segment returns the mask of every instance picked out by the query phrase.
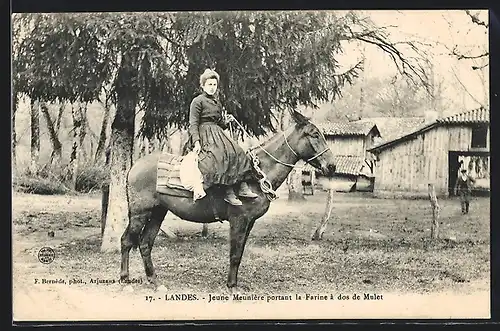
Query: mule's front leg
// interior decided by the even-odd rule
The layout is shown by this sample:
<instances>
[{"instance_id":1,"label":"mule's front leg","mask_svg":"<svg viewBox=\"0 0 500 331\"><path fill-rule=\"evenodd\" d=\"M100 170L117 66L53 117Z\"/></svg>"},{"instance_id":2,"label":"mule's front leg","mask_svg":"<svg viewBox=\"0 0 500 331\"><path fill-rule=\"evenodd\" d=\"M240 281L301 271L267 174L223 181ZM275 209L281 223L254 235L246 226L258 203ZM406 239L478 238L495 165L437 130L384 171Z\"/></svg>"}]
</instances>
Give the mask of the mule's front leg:
<instances>
[{"instance_id":1,"label":"mule's front leg","mask_svg":"<svg viewBox=\"0 0 500 331\"><path fill-rule=\"evenodd\" d=\"M237 285L237 280L238 272L241 260L249 233L254 223L255 222L245 217L239 217L234 219L230 219L230 261L227 285L228 289L234 289Z\"/></svg>"}]
</instances>

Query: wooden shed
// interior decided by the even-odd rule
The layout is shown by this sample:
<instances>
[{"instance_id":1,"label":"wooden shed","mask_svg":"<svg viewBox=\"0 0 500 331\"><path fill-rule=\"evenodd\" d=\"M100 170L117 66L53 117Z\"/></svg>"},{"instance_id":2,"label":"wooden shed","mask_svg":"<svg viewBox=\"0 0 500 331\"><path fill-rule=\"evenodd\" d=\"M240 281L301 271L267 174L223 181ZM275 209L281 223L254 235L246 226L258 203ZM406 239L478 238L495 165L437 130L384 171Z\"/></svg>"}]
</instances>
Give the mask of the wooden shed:
<instances>
[{"instance_id":1,"label":"wooden shed","mask_svg":"<svg viewBox=\"0 0 500 331\"><path fill-rule=\"evenodd\" d=\"M377 137L380 137L380 133L377 126L371 122L365 122L355 121L353 122L328 122L316 124L317 126L323 133L331 150L334 155L366 157L366 150L374 146Z\"/></svg>"},{"instance_id":2,"label":"wooden shed","mask_svg":"<svg viewBox=\"0 0 500 331\"><path fill-rule=\"evenodd\" d=\"M347 192L357 190L370 191L373 187L373 179L371 159L366 150L374 144L380 133L377 127L374 123L354 121L356 122L328 122L316 124L317 126L324 134L328 144L336 159L337 171L337 176L333 178L325 178L318 172L313 171L309 165L306 165L303 170L306 174L311 174L319 185L324 189L333 189L339 191Z\"/></svg>"},{"instance_id":3,"label":"wooden shed","mask_svg":"<svg viewBox=\"0 0 500 331\"><path fill-rule=\"evenodd\" d=\"M468 168L479 183L477 187L483 190L489 190L490 130L489 109L479 108L473 110L436 120L417 128L412 132L395 139L383 143L368 150L376 156L376 162L374 168L375 181L374 186L374 193L378 195L401 196L427 195L427 184L434 183L437 195L447 196L453 193L453 189L459 168L463 165Z\"/></svg>"}]
</instances>

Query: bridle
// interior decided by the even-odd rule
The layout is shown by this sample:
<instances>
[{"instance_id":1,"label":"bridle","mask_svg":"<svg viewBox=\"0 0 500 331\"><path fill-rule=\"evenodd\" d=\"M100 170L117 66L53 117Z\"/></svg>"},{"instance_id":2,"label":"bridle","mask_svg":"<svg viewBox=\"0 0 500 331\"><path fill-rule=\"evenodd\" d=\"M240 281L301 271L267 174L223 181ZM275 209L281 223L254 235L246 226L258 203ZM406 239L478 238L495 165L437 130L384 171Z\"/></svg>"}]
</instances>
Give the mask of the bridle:
<instances>
[{"instance_id":1,"label":"bridle","mask_svg":"<svg viewBox=\"0 0 500 331\"><path fill-rule=\"evenodd\" d=\"M295 165L282 161L278 159L265 149L259 144L257 147L259 148L276 162L282 165L293 168L295 167ZM301 158L301 156L297 154L288 142L285 132L286 131L281 131L283 135L285 143L293 154L299 158ZM306 162L309 162L317 158L329 150L329 147L326 147L325 149L314 156L306 160ZM234 118L233 119L235 122L242 130L249 138L250 136L243 126ZM249 152L250 154L254 154L250 151Z\"/></svg>"},{"instance_id":2,"label":"bridle","mask_svg":"<svg viewBox=\"0 0 500 331\"><path fill-rule=\"evenodd\" d=\"M255 147L247 151L251 158L253 166L255 170L261 178L258 180L262 191L270 201L272 201L278 198L276 191L273 189L272 184L268 179L266 174L262 170L259 166L260 161L253 151ZM274 156L259 144L257 147L259 148L270 157L279 164L292 168L296 165L281 161ZM285 132L281 131L283 134L284 139L286 144L292 153L299 158L301 158L290 145L288 142ZM322 151L309 159L305 162L309 162L317 158L330 149L327 147ZM242 129L243 133L250 137L242 125L234 118L233 118L237 125Z\"/></svg>"},{"instance_id":3,"label":"bridle","mask_svg":"<svg viewBox=\"0 0 500 331\"><path fill-rule=\"evenodd\" d=\"M280 164L286 166L293 168L296 166L293 164L287 163L282 161L278 159L260 145L257 146L275 161ZM283 136L286 144L292 153L299 158L301 158L301 156L297 154L288 142L285 132L286 131L282 131ZM309 162L317 158L329 150L329 147L325 148L325 149L314 156L306 160L306 162Z\"/></svg>"}]
</instances>

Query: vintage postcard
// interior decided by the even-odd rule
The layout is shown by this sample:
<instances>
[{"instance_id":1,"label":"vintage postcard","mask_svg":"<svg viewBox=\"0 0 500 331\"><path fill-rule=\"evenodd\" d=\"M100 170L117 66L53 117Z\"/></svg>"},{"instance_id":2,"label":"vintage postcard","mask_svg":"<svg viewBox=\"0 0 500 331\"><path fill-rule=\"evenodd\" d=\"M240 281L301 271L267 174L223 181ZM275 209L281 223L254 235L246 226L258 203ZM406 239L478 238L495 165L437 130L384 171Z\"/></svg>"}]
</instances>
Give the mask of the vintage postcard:
<instances>
[{"instance_id":1,"label":"vintage postcard","mask_svg":"<svg viewBox=\"0 0 500 331\"><path fill-rule=\"evenodd\" d=\"M490 319L490 140L488 10L377 11L324 11L303 11L18 13L12 14L12 190L13 320L18 321L153 321L345 319Z\"/></svg>"}]
</instances>

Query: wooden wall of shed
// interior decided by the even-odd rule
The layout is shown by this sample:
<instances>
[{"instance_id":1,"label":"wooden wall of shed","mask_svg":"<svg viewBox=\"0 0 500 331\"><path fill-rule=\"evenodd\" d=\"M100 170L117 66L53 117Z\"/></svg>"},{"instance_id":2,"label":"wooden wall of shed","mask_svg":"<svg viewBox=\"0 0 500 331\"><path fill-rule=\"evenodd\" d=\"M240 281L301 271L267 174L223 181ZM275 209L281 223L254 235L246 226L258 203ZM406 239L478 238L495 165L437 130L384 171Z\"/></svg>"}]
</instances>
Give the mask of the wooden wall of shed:
<instances>
[{"instance_id":1,"label":"wooden wall of shed","mask_svg":"<svg viewBox=\"0 0 500 331\"><path fill-rule=\"evenodd\" d=\"M365 155L364 140L364 136L326 136L327 142L331 150L334 155L342 155L363 156Z\"/></svg>"},{"instance_id":2,"label":"wooden wall of shed","mask_svg":"<svg viewBox=\"0 0 500 331\"><path fill-rule=\"evenodd\" d=\"M364 144L363 148L364 152L363 156L366 157L366 150L367 150L373 147L375 140L375 134L373 129L368 135L364 137Z\"/></svg>"},{"instance_id":3,"label":"wooden wall of shed","mask_svg":"<svg viewBox=\"0 0 500 331\"><path fill-rule=\"evenodd\" d=\"M439 195L448 195L448 151L468 151L471 143L472 130L468 127L452 126L448 127L437 127L421 134L412 139L397 144L379 153L379 160L375 167L375 181L374 192L380 191L399 192L426 192L428 183L433 183Z\"/></svg>"}]
</instances>

